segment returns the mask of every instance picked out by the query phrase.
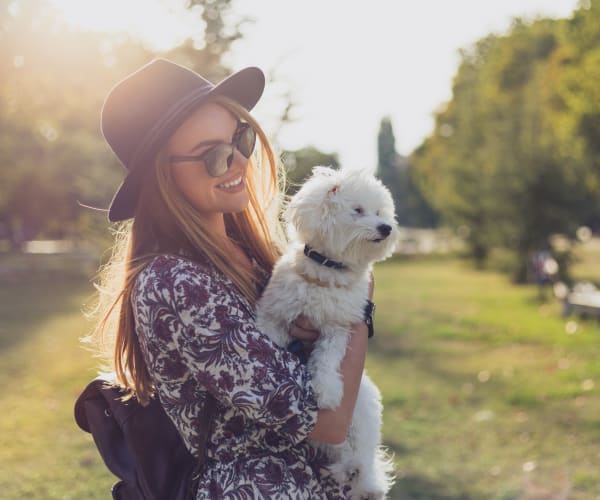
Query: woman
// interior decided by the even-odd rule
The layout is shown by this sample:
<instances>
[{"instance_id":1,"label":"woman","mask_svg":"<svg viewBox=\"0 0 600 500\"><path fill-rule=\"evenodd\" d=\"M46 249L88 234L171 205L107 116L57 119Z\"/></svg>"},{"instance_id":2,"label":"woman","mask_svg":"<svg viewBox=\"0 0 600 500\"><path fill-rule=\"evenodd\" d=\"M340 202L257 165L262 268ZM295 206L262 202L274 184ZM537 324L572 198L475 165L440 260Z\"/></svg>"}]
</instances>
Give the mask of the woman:
<instances>
[{"instance_id":1,"label":"woman","mask_svg":"<svg viewBox=\"0 0 600 500\"><path fill-rule=\"evenodd\" d=\"M108 214L110 222L125 221L118 233L111 261L102 269L98 309L101 319L95 333L116 332L113 338L101 335L112 351L107 362L121 384L143 403L156 394L190 451L198 456L201 445L199 416L209 394L215 400L215 410L206 448L206 460L196 498L220 498L228 494L252 498L343 498L351 493L348 486L337 482L328 471L326 457L306 439L327 443L341 443L348 431L364 364L367 336L367 324L357 323L341 368L345 383L343 400L337 409L317 409L309 372L297 355L281 349L256 329L253 308L283 245L278 219L278 188L279 164L265 135L249 112L262 94L265 76L255 67L239 71L216 86L189 70L164 59L154 60L117 84L108 95L102 111L102 127L105 138L129 172L112 201ZM290 334L308 345L318 334L300 318L292 327Z\"/></svg>"}]
</instances>

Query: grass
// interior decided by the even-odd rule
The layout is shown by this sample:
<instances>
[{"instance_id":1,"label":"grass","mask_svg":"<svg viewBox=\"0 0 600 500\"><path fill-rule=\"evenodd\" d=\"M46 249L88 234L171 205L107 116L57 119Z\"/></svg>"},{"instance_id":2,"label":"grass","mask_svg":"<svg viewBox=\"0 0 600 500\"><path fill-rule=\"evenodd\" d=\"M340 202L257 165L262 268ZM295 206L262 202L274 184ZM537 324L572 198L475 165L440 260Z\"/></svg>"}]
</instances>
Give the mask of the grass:
<instances>
[{"instance_id":1,"label":"grass","mask_svg":"<svg viewBox=\"0 0 600 500\"><path fill-rule=\"evenodd\" d=\"M80 391L95 375L92 357L78 346L78 337L88 332L89 326L79 310L91 292L91 286L83 279L52 280L33 275L29 278L9 283L4 281L0 289L0 385L2 392L0 423L0 497L7 499L107 499L114 479L104 466L89 435L79 430L73 419L73 404Z\"/></svg>"},{"instance_id":2,"label":"grass","mask_svg":"<svg viewBox=\"0 0 600 500\"><path fill-rule=\"evenodd\" d=\"M477 273L461 261L419 260L389 262L379 265L376 272L377 336L370 349L368 371L381 388L384 398L384 439L394 452L399 476L392 497L402 499L492 499L551 498L544 496L569 490L571 499L590 499L600 492L600 474L597 469L600 458L600 406L599 325L593 322L579 323L576 334L567 334L565 322L578 320L560 318L560 304L538 302L535 287L512 287L505 276L493 273Z\"/></svg>"},{"instance_id":3,"label":"grass","mask_svg":"<svg viewBox=\"0 0 600 500\"><path fill-rule=\"evenodd\" d=\"M367 369L382 391L384 399L384 440L395 454L398 477L391 499L505 499L552 498L548 495L568 490L571 500L600 498L600 405L599 324L560 317L560 304L538 302L536 288L512 286L504 275L474 272L467 264L455 259L391 260L376 267L376 337L371 341ZM114 479L102 463L90 436L79 430L73 421L73 402L85 384L95 376L95 360L79 346L78 338L90 330L79 309L90 299L92 288L87 279L73 276L65 280L30 274L0 287L0 385L3 389L0 419L0 497L10 499L106 499ZM566 333L566 321L578 322L576 334Z\"/></svg>"}]
</instances>

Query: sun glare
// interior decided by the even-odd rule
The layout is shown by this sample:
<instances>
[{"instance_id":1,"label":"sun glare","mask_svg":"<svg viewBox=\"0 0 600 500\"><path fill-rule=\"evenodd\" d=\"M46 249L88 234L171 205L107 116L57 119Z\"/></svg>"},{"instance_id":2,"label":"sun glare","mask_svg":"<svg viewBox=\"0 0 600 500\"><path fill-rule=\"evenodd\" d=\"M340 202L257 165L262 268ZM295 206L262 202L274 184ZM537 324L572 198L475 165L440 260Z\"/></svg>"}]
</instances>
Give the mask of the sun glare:
<instances>
[{"instance_id":1,"label":"sun glare","mask_svg":"<svg viewBox=\"0 0 600 500\"><path fill-rule=\"evenodd\" d=\"M80 29L112 33L127 33L133 37L141 40L155 50L166 50L198 32L198 22L184 10L183 1L158 1L136 0L104 0L100 2L92 0L51 0L68 23Z\"/></svg>"}]
</instances>

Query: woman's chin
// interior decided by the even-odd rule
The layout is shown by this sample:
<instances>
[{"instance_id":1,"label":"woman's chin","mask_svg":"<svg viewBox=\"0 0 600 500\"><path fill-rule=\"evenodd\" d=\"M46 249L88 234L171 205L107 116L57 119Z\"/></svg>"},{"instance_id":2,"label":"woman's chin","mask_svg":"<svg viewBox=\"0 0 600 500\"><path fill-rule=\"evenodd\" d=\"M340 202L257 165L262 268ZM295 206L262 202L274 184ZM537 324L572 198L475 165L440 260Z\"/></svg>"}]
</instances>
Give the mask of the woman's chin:
<instances>
[{"instance_id":1,"label":"woman's chin","mask_svg":"<svg viewBox=\"0 0 600 500\"><path fill-rule=\"evenodd\" d=\"M248 206L249 202L249 198L247 193L244 189L244 191L239 193L237 198L234 203L228 204L229 208L225 213L236 213L243 212Z\"/></svg>"}]
</instances>

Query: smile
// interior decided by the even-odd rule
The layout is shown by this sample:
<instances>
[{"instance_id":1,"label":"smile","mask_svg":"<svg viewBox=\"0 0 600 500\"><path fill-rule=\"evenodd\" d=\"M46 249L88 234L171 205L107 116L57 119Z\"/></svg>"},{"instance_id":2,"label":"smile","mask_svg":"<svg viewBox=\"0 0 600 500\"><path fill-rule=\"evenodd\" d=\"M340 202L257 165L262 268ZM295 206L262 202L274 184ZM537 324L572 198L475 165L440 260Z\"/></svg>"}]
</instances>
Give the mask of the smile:
<instances>
[{"instance_id":1,"label":"smile","mask_svg":"<svg viewBox=\"0 0 600 500\"><path fill-rule=\"evenodd\" d=\"M217 185L217 187L222 188L229 188L239 186L242 181L242 176L240 176L240 177L232 181L224 183Z\"/></svg>"}]
</instances>

